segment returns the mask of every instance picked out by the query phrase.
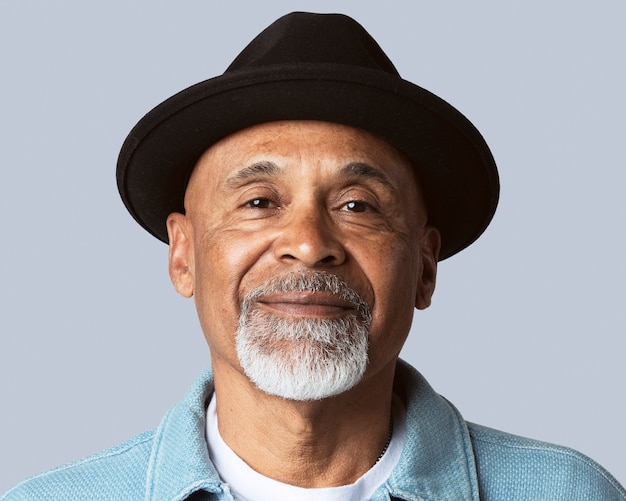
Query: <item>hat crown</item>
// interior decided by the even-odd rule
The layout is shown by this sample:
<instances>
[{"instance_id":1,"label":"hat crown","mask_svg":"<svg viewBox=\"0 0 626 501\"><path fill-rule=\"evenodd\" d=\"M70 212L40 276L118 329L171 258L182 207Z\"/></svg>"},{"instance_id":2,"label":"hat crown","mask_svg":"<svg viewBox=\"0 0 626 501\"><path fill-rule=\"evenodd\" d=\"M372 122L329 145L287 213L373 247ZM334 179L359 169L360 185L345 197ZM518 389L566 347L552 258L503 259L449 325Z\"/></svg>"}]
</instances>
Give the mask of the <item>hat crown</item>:
<instances>
[{"instance_id":1,"label":"hat crown","mask_svg":"<svg viewBox=\"0 0 626 501\"><path fill-rule=\"evenodd\" d=\"M300 12L295 12L281 17L262 32L239 54L226 71L226 73L251 67L264 66L275 64L304 64L308 63L325 64L340 64L375 69L399 76L393 64L377 43L362 26L350 17L340 14L316 14Z\"/></svg>"}]
</instances>

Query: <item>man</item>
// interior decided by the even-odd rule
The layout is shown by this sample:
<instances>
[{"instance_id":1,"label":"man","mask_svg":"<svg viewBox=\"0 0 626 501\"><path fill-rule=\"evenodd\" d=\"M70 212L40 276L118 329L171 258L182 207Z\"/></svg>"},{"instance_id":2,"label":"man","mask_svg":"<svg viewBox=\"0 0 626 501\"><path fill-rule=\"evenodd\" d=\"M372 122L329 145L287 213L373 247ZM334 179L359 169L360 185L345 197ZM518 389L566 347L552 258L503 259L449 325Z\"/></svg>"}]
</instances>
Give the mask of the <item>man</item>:
<instances>
[{"instance_id":1,"label":"man","mask_svg":"<svg viewBox=\"0 0 626 501\"><path fill-rule=\"evenodd\" d=\"M401 79L387 57L363 28L345 16L295 13L279 19L250 43L222 76L198 84L165 101L141 120L125 141L118 164L118 187L128 210L143 227L170 245L170 277L180 295L194 297L200 322L211 351L211 368L164 418L159 428L100 454L36 477L10 491L4 499L303 499L551 500L626 500L625 490L603 469L575 451L516 437L465 422L453 406L435 393L415 370L397 359L410 327L414 308L428 308L434 290L437 262L459 252L477 239L492 218L498 198L498 179L493 158L479 133L459 112L432 94Z\"/></svg>"}]
</instances>

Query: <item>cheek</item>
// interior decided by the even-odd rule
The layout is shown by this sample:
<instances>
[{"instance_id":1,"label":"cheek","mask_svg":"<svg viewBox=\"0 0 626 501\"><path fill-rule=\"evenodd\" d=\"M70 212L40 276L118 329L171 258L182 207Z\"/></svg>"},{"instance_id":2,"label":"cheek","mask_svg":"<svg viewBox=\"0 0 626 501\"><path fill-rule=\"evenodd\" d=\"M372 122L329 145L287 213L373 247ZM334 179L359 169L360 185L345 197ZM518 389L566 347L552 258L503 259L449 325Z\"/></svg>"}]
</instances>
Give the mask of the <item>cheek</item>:
<instances>
[{"instance_id":1,"label":"cheek","mask_svg":"<svg viewBox=\"0 0 626 501\"><path fill-rule=\"evenodd\" d=\"M417 264L417 249L407 240L400 239L377 247L380 251L375 254L368 254L370 259L374 258L365 269L374 291L375 297L371 335L373 344L388 344L399 350L405 339L412 322L417 288L418 269Z\"/></svg>"},{"instance_id":2,"label":"cheek","mask_svg":"<svg viewBox=\"0 0 626 501\"><path fill-rule=\"evenodd\" d=\"M219 316L238 314L240 297L242 289L241 285L246 276L263 255L268 246L258 234L231 230L221 230L209 232L203 240L203 244L197 247L195 255L196 267L196 302L205 310Z\"/></svg>"},{"instance_id":3,"label":"cheek","mask_svg":"<svg viewBox=\"0 0 626 501\"><path fill-rule=\"evenodd\" d=\"M380 293L387 297L391 296L394 302L403 302L402 298L409 297L409 301L413 301L416 292L418 272L418 250L416 241L396 235L396 238L388 239L385 243L381 243L371 247L376 249L375 253L369 252L367 257L370 261L368 266L371 274L374 287L381 289Z\"/></svg>"},{"instance_id":4,"label":"cheek","mask_svg":"<svg viewBox=\"0 0 626 501\"><path fill-rule=\"evenodd\" d=\"M196 247L195 260L195 271L194 298L199 320L206 338L213 350L217 336L228 333L236 327L236 298L233 287L235 273L229 261L229 247L223 239L206 239L203 246ZM232 273L225 273L228 269Z\"/></svg>"}]
</instances>

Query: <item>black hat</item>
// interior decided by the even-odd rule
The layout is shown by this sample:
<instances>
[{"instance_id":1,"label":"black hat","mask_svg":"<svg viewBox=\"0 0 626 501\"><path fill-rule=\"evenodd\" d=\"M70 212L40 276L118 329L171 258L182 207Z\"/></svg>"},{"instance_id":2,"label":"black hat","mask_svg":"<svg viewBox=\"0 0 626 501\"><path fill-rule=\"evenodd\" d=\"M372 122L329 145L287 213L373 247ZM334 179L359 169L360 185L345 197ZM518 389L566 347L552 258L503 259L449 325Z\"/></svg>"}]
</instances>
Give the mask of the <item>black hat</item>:
<instances>
[{"instance_id":1,"label":"black hat","mask_svg":"<svg viewBox=\"0 0 626 501\"><path fill-rule=\"evenodd\" d=\"M207 148L229 134L260 123L282 120L318 120L344 124L365 130L387 141L408 156L415 166L427 204L430 223L439 229L442 237L441 260L453 255L469 245L483 232L493 216L498 201L499 183L495 163L488 147L478 131L460 112L430 92L401 78L392 63L372 37L354 19L338 14L291 13L277 20L254 39L237 57L223 75L199 83L180 92L160 104L139 121L122 145L117 167L118 189L129 212L143 227L162 241L167 242L166 219L171 212L184 212L183 201L188 179L198 159Z\"/></svg>"}]
</instances>

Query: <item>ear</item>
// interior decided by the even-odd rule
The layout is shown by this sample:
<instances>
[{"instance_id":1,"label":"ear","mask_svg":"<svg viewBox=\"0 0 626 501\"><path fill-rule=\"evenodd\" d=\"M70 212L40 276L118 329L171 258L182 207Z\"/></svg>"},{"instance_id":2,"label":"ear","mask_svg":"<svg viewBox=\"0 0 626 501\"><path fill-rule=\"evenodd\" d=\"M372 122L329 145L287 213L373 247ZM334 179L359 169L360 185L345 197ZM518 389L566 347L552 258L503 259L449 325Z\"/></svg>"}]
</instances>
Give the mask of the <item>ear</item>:
<instances>
[{"instance_id":1,"label":"ear","mask_svg":"<svg viewBox=\"0 0 626 501\"><path fill-rule=\"evenodd\" d=\"M438 257L441 244L441 239L439 231L435 227L425 226L419 240L420 264L420 274L418 282L415 307L422 310L429 307L431 303L431 299L435 289L436 278Z\"/></svg>"},{"instance_id":2,"label":"ear","mask_svg":"<svg viewBox=\"0 0 626 501\"><path fill-rule=\"evenodd\" d=\"M167 219L167 228L169 240L169 272L170 278L177 292L183 296L188 298L192 296L194 292L193 248L192 243L191 226L186 216L179 213L171 213Z\"/></svg>"}]
</instances>

